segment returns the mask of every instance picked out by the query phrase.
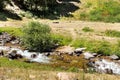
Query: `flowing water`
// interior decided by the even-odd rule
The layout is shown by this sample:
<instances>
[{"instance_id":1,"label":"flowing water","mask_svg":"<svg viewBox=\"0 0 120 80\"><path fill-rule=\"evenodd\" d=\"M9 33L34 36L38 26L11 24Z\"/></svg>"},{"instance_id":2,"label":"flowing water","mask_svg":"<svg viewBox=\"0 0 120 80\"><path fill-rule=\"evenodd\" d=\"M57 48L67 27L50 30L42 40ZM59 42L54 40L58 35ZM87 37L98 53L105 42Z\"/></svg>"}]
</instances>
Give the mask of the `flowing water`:
<instances>
[{"instance_id":1,"label":"flowing water","mask_svg":"<svg viewBox=\"0 0 120 80\"><path fill-rule=\"evenodd\" d=\"M99 60L94 63L94 67L97 72L104 73L110 73L111 72L113 74L119 74L120 76L120 65L117 63L110 61L108 61L104 59L100 60Z\"/></svg>"},{"instance_id":2,"label":"flowing water","mask_svg":"<svg viewBox=\"0 0 120 80\"><path fill-rule=\"evenodd\" d=\"M5 46L0 46L0 50L7 51L9 53L10 53L15 50L16 52L16 54L20 54L21 55L27 59L31 62L45 63L49 63L50 62L50 58L49 58L46 56L37 52L29 52L28 50L24 50L24 51L18 48L7 47ZM33 56L35 57L32 57Z\"/></svg>"}]
</instances>

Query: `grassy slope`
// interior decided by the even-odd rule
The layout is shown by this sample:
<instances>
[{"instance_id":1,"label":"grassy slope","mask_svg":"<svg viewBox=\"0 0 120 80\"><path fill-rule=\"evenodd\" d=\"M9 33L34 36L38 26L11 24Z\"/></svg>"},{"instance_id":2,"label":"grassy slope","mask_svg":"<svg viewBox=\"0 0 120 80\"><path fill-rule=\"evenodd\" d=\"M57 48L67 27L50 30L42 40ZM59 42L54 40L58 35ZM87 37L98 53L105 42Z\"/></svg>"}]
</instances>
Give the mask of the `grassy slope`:
<instances>
[{"instance_id":1,"label":"grassy slope","mask_svg":"<svg viewBox=\"0 0 120 80\"><path fill-rule=\"evenodd\" d=\"M74 18L73 19L78 19L78 20L92 20L92 19L95 19L93 18L94 16L92 16L92 14L88 13L91 12L91 9L93 11L93 9L100 9L100 7L103 7L103 5L100 4L104 4L104 2L106 2L109 1L110 2L110 1L117 1L119 3L119 0L103 0L101 1L101 0L81 0L81 3L79 4L80 9L77 10L77 11L73 12L72 14L74 15ZM96 12L96 17L98 17L98 16L101 17L100 15L97 15L97 14L100 14L100 11L98 11ZM98 19L98 20L93 20L93 21L106 21L107 22L107 19L105 18L106 20L103 19L103 20L100 20ZM114 20L113 21L108 19L109 21L108 22L117 22L116 20ZM109 9L109 10L107 10L109 12L110 10L113 10L111 8L107 7L107 9ZM114 10L113 14L115 12L116 13L117 11ZM108 18L113 19L111 18L113 16L111 15L111 17ZM110 3L111 5L114 5L114 3L112 4ZM119 18L119 15L116 17ZM104 14L102 18L104 18ZM119 6L116 6L116 7L119 7ZM86 18L85 16L87 16ZM117 5L116 3L115 4ZM105 12L102 12L105 13ZM84 17L85 17L85 18ZM118 22L119 22L119 21Z\"/></svg>"}]
</instances>

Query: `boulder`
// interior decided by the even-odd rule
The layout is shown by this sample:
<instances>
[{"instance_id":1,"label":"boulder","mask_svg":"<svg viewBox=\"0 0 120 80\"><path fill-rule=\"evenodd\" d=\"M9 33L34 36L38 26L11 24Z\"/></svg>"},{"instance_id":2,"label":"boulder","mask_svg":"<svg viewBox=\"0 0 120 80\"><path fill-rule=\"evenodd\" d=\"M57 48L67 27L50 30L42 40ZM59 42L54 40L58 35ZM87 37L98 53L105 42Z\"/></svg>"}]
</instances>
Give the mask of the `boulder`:
<instances>
[{"instance_id":1,"label":"boulder","mask_svg":"<svg viewBox=\"0 0 120 80\"><path fill-rule=\"evenodd\" d=\"M113 55L109 56L112 60L118 60L120 58L116 55Z\"/></svg>"},{"instance_id":2,"label":"boulder","mask_svg":"<svg viewBox=\"0 0 120 80\"><path fill-rule=\"evenodd\" d=\"M0 40L0 46L4 46L5 45L5 41L3 40L4 39Z\"/></svg>"},{"instance_id":3,"label":"boulder","mask_svg":"<svg viewBox=\"0 0 120 80\"><path fill-rule=\"evenodd\" d=\"M15 41L11 41L11 44L16 45L14 44L19 44L20 41L18 40L13 40Z\"/></svg>"},{"instance_id":4,"label":"boulder","mask_svg":"<svg viewBox=\"0 0 120 80\"><path fill-rule=\"evenodd\" d=\"M45 56L50 56L52 54L49 52L43 53Z\"/></svg>"},{"instance_id":5,"label":"boulder","mask_svg":"<svg viewBox=\"0 0 120 80\"><path fill-rule=\"evenodd\" d=\"M18 51L15 50L11 51L10 54L9 52L7 57L10 59L18 59L24 57L20 54L17 54L17 52Z\"/></svg>"},{"instance_id":6,"label":"boulder","mask_svg":"<svg viewBox=\"0 0 120 80\"><path fill-rule=\"evenodd\" d=\"M77 54L79 54L83 53L83 51L87 48L78 48L73 51Z\"/></svg>"},{"instance_id":7,"label":"boulder","mask_svg":"<svg viewBox=\"0 0 120 80\"><path fill-rule=\"evenodd\" d=\"M32 53L31 58L36 58L37 56L37 54L33 54Z\"/></svg>"},{"instance_id":8,"label":"boulder","mask_svg":"<svg viewBox=\"0 0 120 80\"><path fill-rule=\"evenodd\" d=\"M96 53L92 53L93 56L97 56L99 54Z\"/></svg>"},{"instance_id":9,"label":"boulder","mask_svg":"<svg viewBox=\"0 0 120 80\"><path fill-rule=\"evenodd\" d=\"M86 53L83 53L85 59L88 59L96 57L94 56L90 53L88 52L84 52Z\"/></svg>"}]
</instances>

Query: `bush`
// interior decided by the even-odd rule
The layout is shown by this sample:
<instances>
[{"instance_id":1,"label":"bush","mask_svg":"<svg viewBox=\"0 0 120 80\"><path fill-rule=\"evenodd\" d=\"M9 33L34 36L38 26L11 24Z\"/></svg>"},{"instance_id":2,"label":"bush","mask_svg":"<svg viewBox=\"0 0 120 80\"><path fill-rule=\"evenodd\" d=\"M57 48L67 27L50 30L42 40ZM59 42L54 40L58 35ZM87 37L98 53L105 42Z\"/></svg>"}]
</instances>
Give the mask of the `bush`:
<instances>
[{"instance_id":1,"label":"bush","mask_svg":"<svg viewBox=\"0 0 120 80\"><path fill-rule=\"evenodd\" d=\"M82 30L82 31L87 32L93 32L94 30L89 27L84 27Z\"/></svg>"},{"instance_id":2,"label":"bush","mask_svg":"<svg viewBox=\"0 0 120 80\"><path fill-rule=\"evenodd\" d=\"M23 31L22 41L25 47L26 47L30 50L39 51L41 52L46 51L51 51L51 50L53 47L54 43L52 39L50 31L51 31L50 27L48 25L42 24L38 22L29 22L28 24L23 26L22 33Z\"/></svg>"}]
</instances>

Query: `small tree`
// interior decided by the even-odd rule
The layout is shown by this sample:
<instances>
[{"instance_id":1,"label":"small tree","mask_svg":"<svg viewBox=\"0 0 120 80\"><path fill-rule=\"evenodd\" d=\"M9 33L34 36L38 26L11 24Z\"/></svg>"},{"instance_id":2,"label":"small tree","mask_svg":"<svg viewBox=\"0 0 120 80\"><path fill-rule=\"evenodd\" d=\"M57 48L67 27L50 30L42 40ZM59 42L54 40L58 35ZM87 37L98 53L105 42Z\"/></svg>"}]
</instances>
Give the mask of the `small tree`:
<instances>
[{"instance_id":1,"label":"small tree","mask_svg":"<svg viewBox=\"0 0 120 80\"><path fill-rule=\"evenodd\" d=\"M28 24L23 26L23 31L22 29L23 32L22 41L25 47L26 47L30 50L39 51L41 52L46 51L50 51L52 48L54 44L52 39L50 31L51 31L50 27L48 25L42 24L38 22L29 22Z\"/></svg>"}]
</instances>

